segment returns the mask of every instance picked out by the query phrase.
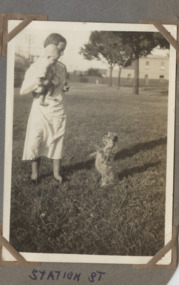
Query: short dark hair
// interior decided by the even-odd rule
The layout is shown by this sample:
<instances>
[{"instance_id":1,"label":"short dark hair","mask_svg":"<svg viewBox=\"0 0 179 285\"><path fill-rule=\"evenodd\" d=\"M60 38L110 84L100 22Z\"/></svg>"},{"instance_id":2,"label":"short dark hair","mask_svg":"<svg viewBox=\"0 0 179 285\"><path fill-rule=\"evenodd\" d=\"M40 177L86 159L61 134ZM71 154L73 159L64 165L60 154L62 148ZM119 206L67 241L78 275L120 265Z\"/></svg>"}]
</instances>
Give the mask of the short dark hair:
<instances>
[{"instance_id":1,"label":"short dark hair","mask_svg":"<svg viewBox=\"0 0 179 285\"><path fill-rule=\"evenodd\" d=\"M51 34L45 39L44 43L44 47L46 47L50 44L53 44L57 46L60 42L62 42L66 44L67 44L67 42L65 38L61 35L57 33L53 33Z\"/></svg>"}]
</instances>

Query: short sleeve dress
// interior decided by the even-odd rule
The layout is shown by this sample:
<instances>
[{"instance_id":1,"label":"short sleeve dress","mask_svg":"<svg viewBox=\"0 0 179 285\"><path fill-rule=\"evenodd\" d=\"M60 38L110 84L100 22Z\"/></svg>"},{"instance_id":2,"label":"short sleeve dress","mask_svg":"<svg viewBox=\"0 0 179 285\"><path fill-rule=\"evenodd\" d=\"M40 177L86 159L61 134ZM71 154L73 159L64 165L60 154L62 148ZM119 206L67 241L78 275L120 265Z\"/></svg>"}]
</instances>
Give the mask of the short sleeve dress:
<instances>
[{"instance_id":1,"label":"short sleeve dress","mask_svg":"<svg viewBox=\"0 0 179 285\"><path fill-rule=\"evenodd\" d=\"M22 160L33 160L39 157L45 157L53 159L61 159L62 155L62 149L65 130L66 120L66 116L64 106L64 94L62 90L66 80L67 73L65 65L58 61L53 67L55 87L52 95L52 99L46 98L47 107L39 104L39 98L34 98L31 109L27 125L24 147L23 155ZM31 65L27 71L22 85L21 90L25 88L29 81L34 82L37 77L41 76L42 72L39 67L40 62L38 61Z\"/></svg>"}]
</instances>

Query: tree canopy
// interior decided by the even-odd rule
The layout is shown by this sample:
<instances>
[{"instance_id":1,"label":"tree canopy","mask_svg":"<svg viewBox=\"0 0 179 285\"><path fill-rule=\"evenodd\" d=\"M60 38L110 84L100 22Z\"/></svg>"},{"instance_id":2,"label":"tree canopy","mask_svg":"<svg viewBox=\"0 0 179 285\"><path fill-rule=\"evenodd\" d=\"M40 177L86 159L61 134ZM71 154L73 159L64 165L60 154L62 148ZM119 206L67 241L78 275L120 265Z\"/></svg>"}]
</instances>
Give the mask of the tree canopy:
<instances>
[{"instance_id":1,"label":"tree canopy","mask_svg":"<svg viewBox=\"0 0 179 285\"><path fill-rule=\"evenodd\" d=\"M82 47L80 51L81 54L83 54L84 58L88 60L96 59L100 61L105 61L108 65L109 63L110 71L110 86L112 83L112 72L113 68L116 64L121 65L126 64L126 65L130 63L131 53L131 48L123 43L121 38L116 35L116 33L109 31L95 31L90 34L89 42Z\"/></svg>"},{"instance_id":2,"label":"tree canopy","mask_svg":"<svg viewBox=\"0 0 179 285\"><path fill-rule=\"evenodd\" d=\"M131 57L132 55L132 60L135 60L140 57L145 56L146 56L151 53L152 50L158 46L161 48L169 48L169 44L167 40L159 33L153 32L113 32L117 35L115 36L121 39L119 40L122 41L122 44L128 46L132 52Z\"/></svg>"},{"instance_id":3,"label":"tree canopy","mask_svg":"<svg viewBox=\"0 0 179 285\"><path fill-rule=\"evenodd\" d=\"M112 85L112 72L115 65L124 66L130 65L132 61L136 61L135 68L135 93L138 94L139 68L139 58L143 56L148 56L154 48L158 46L161 48L169 48L169 44L165 38L159 33L153 32L130 32L108 31L92 31L88 43L81 48L80 53L83 54L84 58L88 60L96 59L100 61L104 61L108 63L110 68L110 73L111 83Z\"/></svg>"},{"instance_id":4,"label":"tree canopy","mask_svg":"<svg viewBox=\"0 0 179 285\"><path fill-rule=\"evenodd\" d=\"M96 59L102 61L106 61L109 65L113 65L117 64L122 61L124 56L126 56L127 57L130 50L128 46L123 43L121 38L114 32L108 31L95 31L90 34L89 42L82 47L80 51L80 53L84 55L84 58L89 60Z\"/></svg>"}]
</instances>

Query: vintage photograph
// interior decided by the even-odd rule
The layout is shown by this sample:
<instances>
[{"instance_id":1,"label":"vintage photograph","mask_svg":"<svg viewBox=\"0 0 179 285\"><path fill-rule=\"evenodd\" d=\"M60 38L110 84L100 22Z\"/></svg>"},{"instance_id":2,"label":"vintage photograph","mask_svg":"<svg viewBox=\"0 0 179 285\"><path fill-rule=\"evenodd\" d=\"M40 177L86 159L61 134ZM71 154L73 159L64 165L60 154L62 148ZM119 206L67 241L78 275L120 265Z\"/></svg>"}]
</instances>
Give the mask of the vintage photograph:
<instances>
[{"instance_id":1,"label":"vintage photograph","mask_svg":"<svg viewBox=\"0 0 179 285\"><path fill-rule=\"evenodd\" d=\"M3 233L13 247L29 261L39 261L111 263L147 263L172 237L173 180L175 101L176 51L153 25L55 22L42 22L34 21L8 43L5 154ZM176 38L176 26L166 26L167 30ZM163 263L167 264L171 262L171 252L163 258ZM20 21L10 21L9 30L13 29ZM9 253L4 249L4 260L11 260Z\"/></svg>"}]
</instances>

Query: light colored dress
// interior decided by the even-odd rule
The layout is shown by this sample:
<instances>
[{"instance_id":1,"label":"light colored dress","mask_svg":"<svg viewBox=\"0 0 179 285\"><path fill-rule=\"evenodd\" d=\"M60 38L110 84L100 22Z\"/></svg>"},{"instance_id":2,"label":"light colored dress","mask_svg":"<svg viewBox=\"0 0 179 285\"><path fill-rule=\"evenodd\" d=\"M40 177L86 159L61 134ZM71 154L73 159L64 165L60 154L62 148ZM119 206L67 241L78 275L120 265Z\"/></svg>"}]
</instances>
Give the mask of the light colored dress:
<instances>
[{"instance_id":1,"label":"light colored dress","mask_svg":"<svg viewBox=\"0 0 179 285\"><path fill-rule=\"evenodd\" d=\"M64 108L64 94L62 89L66 81L66 74L67 74L65 65L60 62L58 62L53 66L55 87L52 95L52 99L46 98L46 103L49 105L47 106L40 105L39 98L34 98L33 101L28 121L24 146L23 156L22 159L25 160L33 160L39 157L47 157L53 159L61 159L62 155L62 148L65 130L66 120L66 116ZM22 95L27 94L23 91L29 87L26 86L35 86L36 79L41 76L45 70L43 72L43 68L39 67L40 63L40 60L30 66L26 73L21 89L20 94Z\"/></svg>"}]
</instances>

